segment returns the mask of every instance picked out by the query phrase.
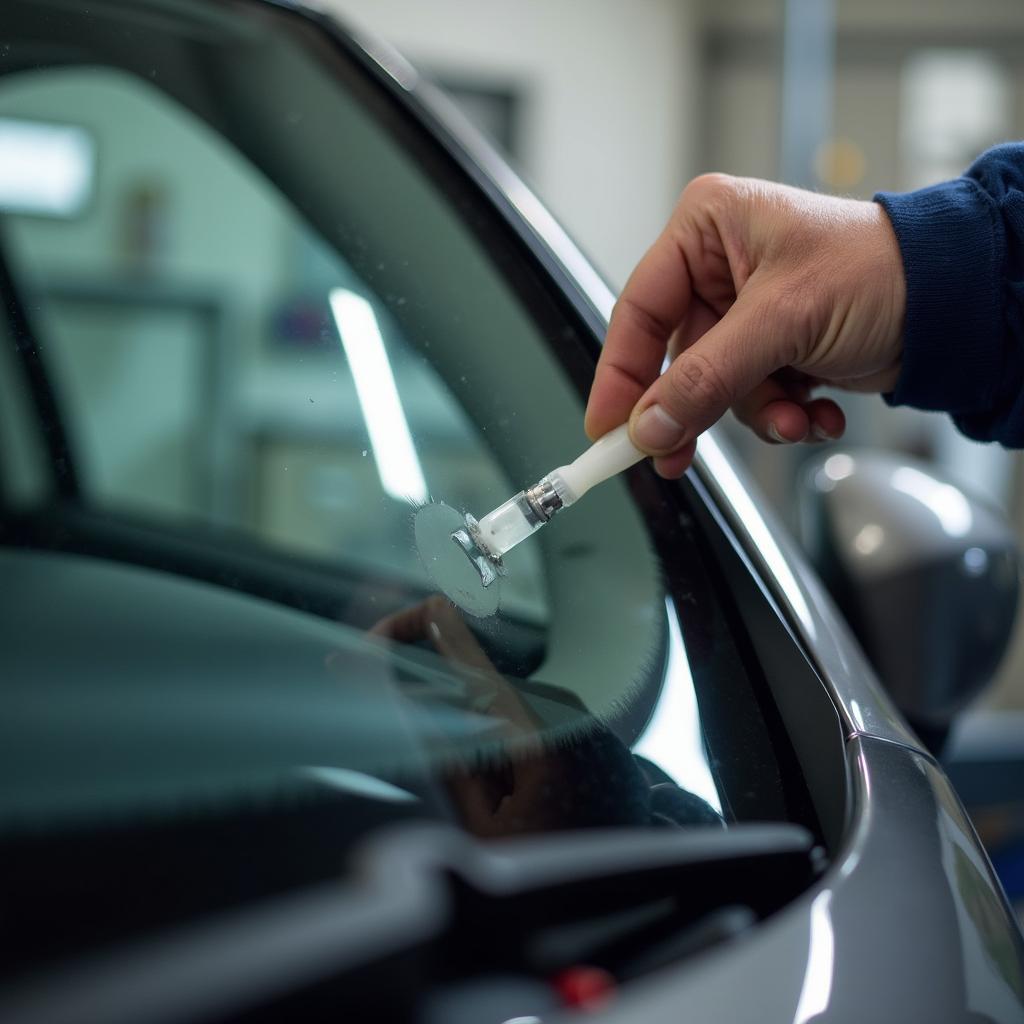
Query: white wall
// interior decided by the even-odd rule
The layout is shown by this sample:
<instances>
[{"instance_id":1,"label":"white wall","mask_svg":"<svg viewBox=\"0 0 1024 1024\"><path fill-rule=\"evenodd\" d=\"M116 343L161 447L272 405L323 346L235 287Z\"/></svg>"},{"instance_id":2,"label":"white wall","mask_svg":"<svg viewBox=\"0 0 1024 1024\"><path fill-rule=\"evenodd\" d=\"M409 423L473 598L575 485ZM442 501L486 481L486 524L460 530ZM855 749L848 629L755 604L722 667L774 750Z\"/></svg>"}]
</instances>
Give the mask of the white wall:
<instances>
[{"instance_id":1,"label":"white wall","mask_svg":"<svg viewBox=\"0 0 1024 1024\"><path fill-rule=\"evenodd\" d=\"M493 0L487 4L453 0L413 3L406 0L324 0L324 4L353 26L362 27L387 40L414 63L440 73L476 76L483 82L521 87L525 99L522 169L530 183L613 285L620 286L639 257L658 233L696 163L692 149L696 121L697 46L692 0L644 0L640 4L613 0Z\"/></svg>"}]
</instances>

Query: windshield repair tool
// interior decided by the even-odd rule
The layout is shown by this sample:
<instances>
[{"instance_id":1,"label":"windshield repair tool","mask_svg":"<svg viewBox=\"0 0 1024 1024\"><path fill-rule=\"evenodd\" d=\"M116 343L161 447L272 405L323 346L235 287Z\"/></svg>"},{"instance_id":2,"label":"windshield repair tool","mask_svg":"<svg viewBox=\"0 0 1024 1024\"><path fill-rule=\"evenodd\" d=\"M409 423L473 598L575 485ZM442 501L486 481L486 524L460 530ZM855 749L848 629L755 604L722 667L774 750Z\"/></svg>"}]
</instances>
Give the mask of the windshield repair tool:
<instances>
[{"instance_id":1,"label":"windshield repair tool","mask_svg":"<svg viewBox=\"0 0 1024 1024\"><path fill-rule=\"evenodd\" d=\"M469 513L461 514L442 502L423 505L415 515L415 534L421 560L436 585L459 607L479 617L491 615L497 610L500 594L496 582L506 574L502 556L542 527L558 512L574 504L592 487L627 469L646 456L630 442L627 424L623 424L598 440L572 463L553 470L531 487L521 491L478 521Z\"/></svg>"}]
</instances>

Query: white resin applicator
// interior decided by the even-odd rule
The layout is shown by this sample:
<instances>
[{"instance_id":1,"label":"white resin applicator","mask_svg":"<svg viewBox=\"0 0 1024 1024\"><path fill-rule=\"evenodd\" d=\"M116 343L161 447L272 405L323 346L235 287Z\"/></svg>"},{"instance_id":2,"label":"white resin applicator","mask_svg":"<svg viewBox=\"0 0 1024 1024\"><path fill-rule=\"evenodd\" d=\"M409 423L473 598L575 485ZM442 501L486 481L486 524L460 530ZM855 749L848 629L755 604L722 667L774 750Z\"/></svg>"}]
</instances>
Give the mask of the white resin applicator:
<instances>
[{"instance_id":1,"label":"white resin applicator","mask_svg":"<svg viewBox=\"0 0 1024 1024\"><path fill-rule=\"evenodd\" d=\"M431 580L461 609L477 617L486 617L496 613L500 599L500 587L491 585L506 573L501 557L539 529L561 510L574 504L592 487L632 466L645 455L630 442L627 426L623 424L600 439L570 464L554 469L531 487L517 494L478 521L470 513L461 513L441 502L432 502L417 508L413 521L416 544L421 561Z\"/></svg>"},{"instance_id":2,"label":"white resin applicator","mask_svg":"<svg viewBox=\"0 0 1024 1024\"><path fill-rule=\"evenodd\" d=\"M558 512L574 504L594 486L627 469L646 456L630 440L626 423L602 437L570 464L554 469L531 487L517 494L478 521L469 514L465 514L465 528L453 532L452 538L465 552L479 572L485 588L503 571L501 557L548 522Z\"/></svg>"}]
</instances>

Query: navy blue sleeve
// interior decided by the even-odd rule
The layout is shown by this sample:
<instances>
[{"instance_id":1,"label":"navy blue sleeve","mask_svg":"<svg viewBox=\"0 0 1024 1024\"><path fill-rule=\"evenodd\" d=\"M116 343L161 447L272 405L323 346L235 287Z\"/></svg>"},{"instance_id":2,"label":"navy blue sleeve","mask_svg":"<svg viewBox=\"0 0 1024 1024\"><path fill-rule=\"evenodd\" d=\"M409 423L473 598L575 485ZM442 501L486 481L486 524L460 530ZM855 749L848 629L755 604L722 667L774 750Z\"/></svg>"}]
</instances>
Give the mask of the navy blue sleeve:
<instances>
[{"instance_id":1,"label":"navy blue sleeve","mask_svg":"<svg viewBox=\"0 0 1024 1024\"><path fill-rule=\"evenodd\" d=\"M1024 447L1024 144L1005 144L985 152L960 179L910 193L880 193L874 198L883 206L895 230L902 255L907 285L907 303L902 366L895 390L885 399L892 404L949 412L961 431L974 439L997 441L1008 447Z\"/></svg>"}]
</instances>

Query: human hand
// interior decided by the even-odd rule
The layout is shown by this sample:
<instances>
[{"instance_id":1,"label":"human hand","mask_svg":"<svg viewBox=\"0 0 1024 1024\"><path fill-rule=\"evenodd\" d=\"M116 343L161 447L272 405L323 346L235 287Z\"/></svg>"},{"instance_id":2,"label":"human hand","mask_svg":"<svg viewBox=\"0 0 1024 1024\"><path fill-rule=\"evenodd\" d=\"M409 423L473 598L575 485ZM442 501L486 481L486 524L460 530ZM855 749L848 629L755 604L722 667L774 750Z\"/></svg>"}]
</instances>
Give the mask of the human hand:
<instances>
[{"instance_id":1,"label":"human hand","mask_svg":"<svg viewBox=\"0 0 1024 1024\"><path fill-rule=\"evenodd\" d=\"M397 643L411 645L426 641L460 678L465 688L463 696L465 706L490 715L504 724L503 736L531 736L537 731L537 724L516 691L498 671L468 626L459 610L444 596L437 594L382 619L373 626L369 633Z\"/></svg>"},{"instance_id":2,"label":"human hand","mask_svg":"<svg viewBox=\"0 0 1024 1024\"><path fill-rule=\"evenodd\" d=\"M514 687L499 674L456 608L444 596L436 595L382 619L371 630L372 634L403 645L427 641L465 686L456 703L466 710L491 718L496 728L486 735L469 739L465 746L457 746L441 733L436 738L437 748L433 753L448 792L467 831L489 839L538 829L546 793L554 788L551 763L542 741L540 724ZM423 720L418 725L422 738Z\"/></svg>"},{"instance_id":3,"label":"human hand","mask_svg":"<svg viewBox=\"0 0 1024 1024\"><path fill-rule=\"evenodd\" d=\"M655 457L655 467L664 477L679 477L692 460L697 436L732 408L737 417L765 440L781 443L838 438L845 428L845 417L835 401L811 398L812 387L824 384L852 391L885 392L894 388L900 366L906 291L900 250L884 210L876 203L829 197L767 182L715 174L697 177L684 191L665 229L634 270L614 309L589 400L585 424L588 435L596 439L628 418L633 443ZM673 360L664 374L658 376L666 354Z\"/></svg>"}]
</instances>

